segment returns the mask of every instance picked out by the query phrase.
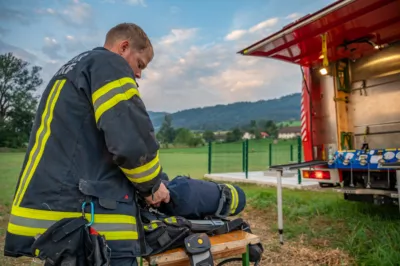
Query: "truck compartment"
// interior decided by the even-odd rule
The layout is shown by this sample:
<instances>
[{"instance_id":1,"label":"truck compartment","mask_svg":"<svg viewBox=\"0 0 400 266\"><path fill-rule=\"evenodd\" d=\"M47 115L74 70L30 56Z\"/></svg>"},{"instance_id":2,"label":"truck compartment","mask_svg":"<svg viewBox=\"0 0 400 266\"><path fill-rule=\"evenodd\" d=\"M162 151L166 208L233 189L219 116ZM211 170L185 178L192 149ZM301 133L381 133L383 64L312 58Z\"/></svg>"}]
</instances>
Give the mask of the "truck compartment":
<instances>
[{"instance_id":1,"label":"truck compartment","mask_svg":"<svg viewBox=\"0 0 400 266\"><path fill-rule=\"evenodd\" d=\"M342 171L343 185L344 187L361 188L365 188L386 190L397 191L396 176L396 172L387 170L383 171L376 171L360 170L354 171L344 170Z\"/></svg>"},{"instance_id":2,"label":"truck compartment","mask_svg":"<svg viewBox=\"0 0 400 266\"><path fill-rule=\"evenodd\" d=\"M311 91L312 105L313 151L315 159L328 160L330 151L361 149L365 146L370 149L400 148L400 44L396 44L374 54L354 60L346 60L348 65L347 71L350 90L346 93L339 91L338 78L336 74L321 76L317 68L312 71L312 82Z\"/></svg>"}]
</instances>

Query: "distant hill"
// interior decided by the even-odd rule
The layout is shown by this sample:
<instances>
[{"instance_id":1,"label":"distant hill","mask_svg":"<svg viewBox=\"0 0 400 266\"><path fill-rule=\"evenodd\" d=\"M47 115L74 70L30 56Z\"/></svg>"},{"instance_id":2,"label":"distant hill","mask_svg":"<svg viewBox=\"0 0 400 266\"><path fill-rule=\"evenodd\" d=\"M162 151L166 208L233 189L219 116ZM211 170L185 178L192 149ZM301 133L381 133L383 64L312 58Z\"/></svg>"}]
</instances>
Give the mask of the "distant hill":
<instances>
[{"instance_id":1,"label":"distant hill","mask_svg":"<svg viewBox=\"0 0 400 266\"><path fill-rule=\"evenodd\" d=\"M150 118L151 119L154 126L157 129L161 126L164 119L165 114L168 114L165 112L158 112L148 111Z\"/></svg>"},{"instance_id":2,"label":"distant hill","mask_svg":"<svg viewBox=\"0 0 400 266\"><path fill-rule=\"evenodd\" d=\"M174 127L183 127L195 130L203 130L207 129L214 130L229 130L236 126L248 125L251 120L261 121L259 120L272 120L278 122L294 120L298 122L300 114L300 93L296 93L276 99L266 100L262 100L255 102L240 102L224 105L218 105L210 107L188 109L171 114L172 116L172 122ZM157 131L161 126L164 118L165 112L150 112L149 113L155 128Z\"/></svg>"}]
</instances>

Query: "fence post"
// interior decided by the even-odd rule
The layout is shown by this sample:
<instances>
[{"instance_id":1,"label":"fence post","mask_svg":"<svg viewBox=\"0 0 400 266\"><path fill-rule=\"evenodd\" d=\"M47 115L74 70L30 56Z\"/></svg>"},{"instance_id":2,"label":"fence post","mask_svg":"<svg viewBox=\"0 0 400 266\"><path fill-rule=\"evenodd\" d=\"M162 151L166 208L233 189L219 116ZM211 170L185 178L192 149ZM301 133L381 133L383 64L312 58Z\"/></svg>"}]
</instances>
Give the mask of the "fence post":
<instances>
[{"instance_id":1,"label":"fence post","mask_svg":"<svg viewBox=\"0 0 400 266\"><path fill-rule=\"evenodd\" d=\"M300 136L298 136L297 140L298 158L298 163L301 163L302 159L302 141ZM298 169L298 184L301 185L301 176L300 169Z\"/></svg>"},{"instance_id":2,"label":"fence post","mask_svg":"<svg viewBox=\"0 0 400 266\"><path fill-rule=\"evenodd\" d=\"M246 155L245 154L246 144L245 139L242 143L242 171L245 172L246 167L245 169L246 158L245 160Z\"/></svg>"},{"instance_id":3,"label":"fence post","mask_svg":"<svg viewBox=\"0 0 400 266\"><path fill-rule=\"evenodd\" d=\"M271 167L272 163L272 145L274 144L270 143L269 144L269 167Z\"/></svg>"},{"instance_id":4,"label":"fence post","mask_svg":"<svg viewBox=\"0 0 400 266\"><path fill-rule=\"evenodd\" d=\"M213 142L209 141L208 146L208 174L211 174L212 164L212 143Z\"/></svg>"},{"instance_id":5,"label":"fence post","mask_svg":"<svg viewBox=\"0 0 400 266\"><path fill-rule=\"evenodd\" d=\"M293 149L293 144L291 144L290 147L290 162L293 162L293 152L294 154Z\"/></svg>"},{"instance_id":6,"label":"fence post","mask_svg":"<svg viewBox=\"0 0 400 266\"><path fill-rule=\"evenodd\" d=\"M248 159L249 155L248 157L249 153L249 141L247 138L245 141L246 144L245 145L246 149L245 150L246 157L245 155L245 176L247 180L248 177Z\"/></svg>"}]
</instances>

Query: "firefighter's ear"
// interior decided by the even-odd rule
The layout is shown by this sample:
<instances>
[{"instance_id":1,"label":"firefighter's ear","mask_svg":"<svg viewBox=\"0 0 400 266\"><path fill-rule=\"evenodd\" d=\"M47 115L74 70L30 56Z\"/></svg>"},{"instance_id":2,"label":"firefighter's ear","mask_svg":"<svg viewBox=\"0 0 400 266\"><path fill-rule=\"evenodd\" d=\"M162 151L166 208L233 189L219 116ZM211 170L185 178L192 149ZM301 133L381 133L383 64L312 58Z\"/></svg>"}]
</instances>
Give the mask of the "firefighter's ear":
<instances>
[{"instance_id":1,"label":"firefighter's ear","mask_svg":"<svg viewBox=\"0 0 400 266\"><path fill-rule=\"evenodd\" d=\"M124 54L129 48L129 42L125 40L126 41L122 41L119 46L119 51L120 55Z\"/></svg>"}]
</instances>

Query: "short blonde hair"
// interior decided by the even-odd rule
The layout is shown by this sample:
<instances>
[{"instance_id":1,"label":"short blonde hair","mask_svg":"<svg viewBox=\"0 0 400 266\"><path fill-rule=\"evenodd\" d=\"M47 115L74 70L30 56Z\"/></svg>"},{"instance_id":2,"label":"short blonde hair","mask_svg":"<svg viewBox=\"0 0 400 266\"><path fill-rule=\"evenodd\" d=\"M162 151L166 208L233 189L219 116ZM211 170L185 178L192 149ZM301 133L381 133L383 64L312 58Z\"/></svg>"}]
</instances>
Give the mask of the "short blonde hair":
<instances>
[{"instance_id":1,"label":"short blonde hair","mask_svg":"<svg viewBox=\"0 0 400 266\"><path fill-rule=\"evenodd\" d=\"M106 35L105 45L111 45L119 40L129 40L131 43L133 48L139 51L150 47L153 51L153 48L149 38L142 28L137 25L133 23L122 23L117 25L110 29Z\"/></svg>"}]
</instances>

